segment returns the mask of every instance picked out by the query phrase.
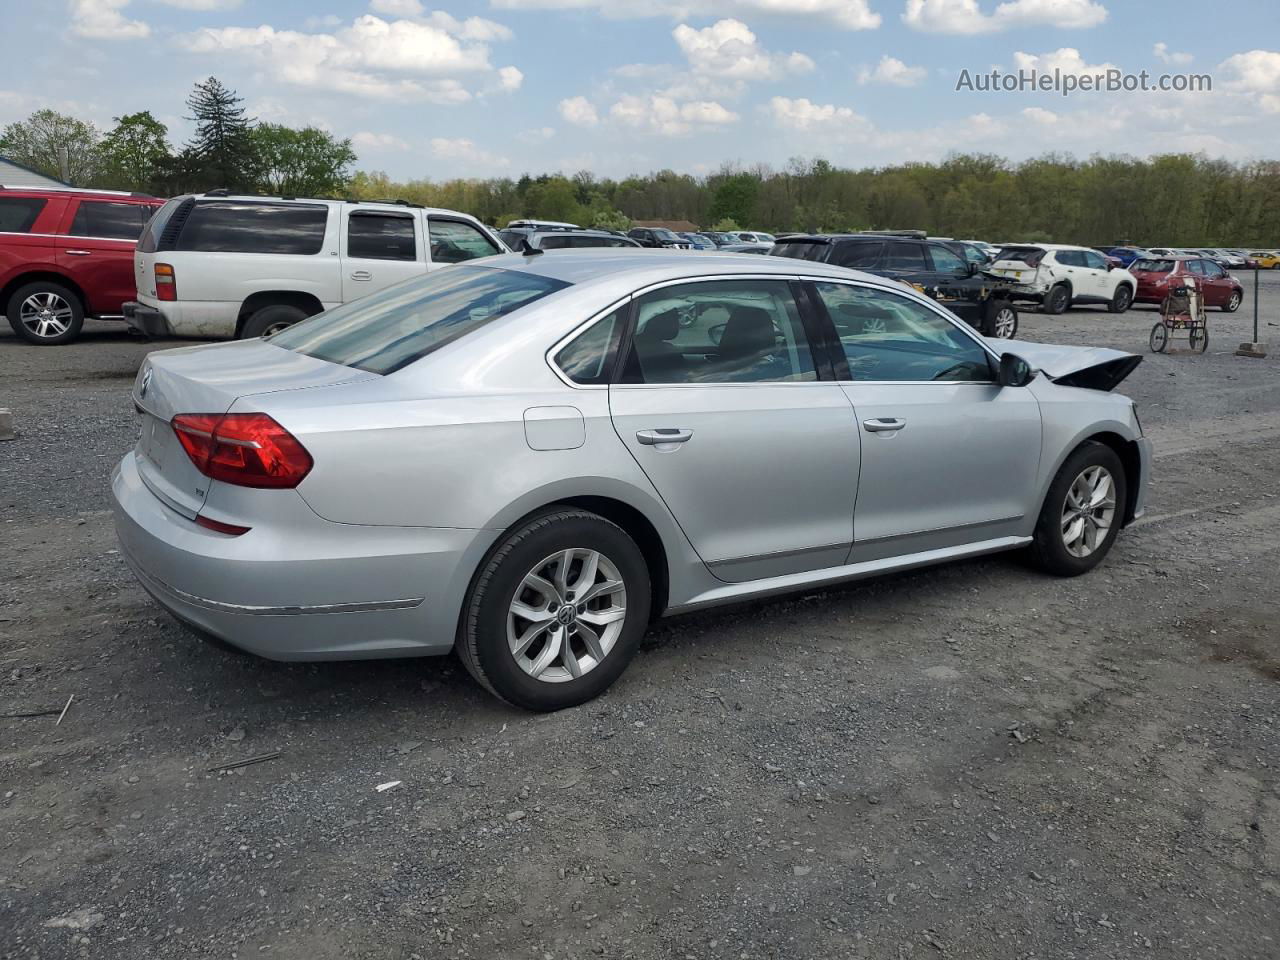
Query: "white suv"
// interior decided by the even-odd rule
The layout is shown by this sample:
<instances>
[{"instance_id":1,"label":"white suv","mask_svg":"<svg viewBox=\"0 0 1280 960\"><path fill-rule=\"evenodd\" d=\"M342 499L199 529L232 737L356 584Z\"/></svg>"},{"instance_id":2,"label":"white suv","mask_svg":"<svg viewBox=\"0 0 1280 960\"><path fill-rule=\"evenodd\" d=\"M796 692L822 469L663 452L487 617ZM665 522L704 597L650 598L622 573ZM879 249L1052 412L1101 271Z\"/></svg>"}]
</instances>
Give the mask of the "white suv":
<instances>
[{"instance_id":1,"label":"white suv","mask_svg":"<svg viewBox=\"0 0 1280 960\"><path fill-rule=\"evenodd\" d=\"M1046 244L1014 244L1003 246L986 272L1012 282L1011 299L1040 302L1045 313L1060 314L1075 303L1104 303L1111 312L1122 313L1132 305L1137 287L1137 281L1129 271L1114 264L1096 250L1079 246Z\"/></svg>"},{"instance_id":2,"label":"white suv","mask_svg":"<svg viewBox=\"0 0 1280 960\"><path fill-rule=\"evenodd\" d=\"M169 199L143 229L133 258L138 300L124 303L123 311L128 325L145 334L210 338L257 337L273 333L314 314L448 264L508 252L506 247L474 218L459 212L398 203L233 196L218 191Z\"/></svg>"}]
</instances>

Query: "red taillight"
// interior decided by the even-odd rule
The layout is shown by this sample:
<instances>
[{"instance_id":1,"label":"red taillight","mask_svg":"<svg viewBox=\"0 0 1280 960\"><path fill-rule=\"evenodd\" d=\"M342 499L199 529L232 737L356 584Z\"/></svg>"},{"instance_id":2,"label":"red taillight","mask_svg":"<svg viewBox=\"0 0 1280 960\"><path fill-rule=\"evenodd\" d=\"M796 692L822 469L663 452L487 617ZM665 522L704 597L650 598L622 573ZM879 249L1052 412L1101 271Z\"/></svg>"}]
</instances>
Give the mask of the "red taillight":
<instances>
[{"instance_id":1,"label":"red taillight","mask_svg":"<svg viewBox=\"0 0 1280 960\"><path fill-rule=\"evenodd\" d=\"M313 466L312 458L298 440L268 415L261 413L239 414L179 414L170 421L176 435L192 462L201 473L213 479L236 485L260 488L292 488L297 486Z\"/></svg>"},{"instance_id":2,"label":"red taillight","mask_svg":"<svg viewBox=\"0 0 1280 960\"><path fill-rule=\"evenodd\" d=\"M198 515L194 518L197 525L213 531L233 536L238 536L248 532L252 528L217 521L203 515Z\"/></svg>"},{"instance_id":3,"label":"red taillight","mask_svg":"<svg viewBox=\"0 0 1280 960\"><path fill-rule=\"evenodd\" d=\"M155 263L153 270L157 299L161 301L173 301L177 300L176 291L176 279L173 267L165 263Z\"/></svg>"}]
</instances>

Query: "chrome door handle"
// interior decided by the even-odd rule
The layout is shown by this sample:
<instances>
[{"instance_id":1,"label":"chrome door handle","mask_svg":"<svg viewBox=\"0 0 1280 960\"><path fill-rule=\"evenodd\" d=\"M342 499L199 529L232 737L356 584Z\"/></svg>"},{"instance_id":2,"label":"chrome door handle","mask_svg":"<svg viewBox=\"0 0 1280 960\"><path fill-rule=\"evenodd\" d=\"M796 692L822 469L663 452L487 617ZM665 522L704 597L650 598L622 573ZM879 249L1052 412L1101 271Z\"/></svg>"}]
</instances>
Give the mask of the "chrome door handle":
<instances>
[{"instance_id":1,"label":"chrome door handle","mask_svg":"<svg viewBox=\"0 0 1280 960\"><path fill-rule=\"evenodd\" d=\"M364 270L359 270L352 273L349 277L354 281L368 281L372 280L372 273Z\"/></svg>"},{"instance_id":2,"label":"chrome door handle","mask_svg":"<svg viewBox=\"0 0 1280 960\"><path fill-rule=\"evenodd\" d=\"M64 254L78 256L87 256L91 255L91 251L79 249L69 249L64 251Z\"/></svg>"},{"instance_id":3,"label":"chrome door handle","mask_svg":"<svg viewBox=\"0 0 1280 960\"><path fill-rule=\"evenodd\" d=\"M688 429L668 428L659 429L641 430L636 433L637 439L642 445L656 445L672 443L685 443L693 436L693 431Z\"/></svg>"},{"instance_id":4,"label":"chrome door handle","mask_svg":"<svg viewBox=\"0 0 1280 960\"><path fill-rule=\"evenodd\" d=\"M869 432L876 433L896 432L902 429L906 426L906 421L898 418L876 418L874 419L868 419L863 421L864 429Z\"/></svg>"}]
</instances>

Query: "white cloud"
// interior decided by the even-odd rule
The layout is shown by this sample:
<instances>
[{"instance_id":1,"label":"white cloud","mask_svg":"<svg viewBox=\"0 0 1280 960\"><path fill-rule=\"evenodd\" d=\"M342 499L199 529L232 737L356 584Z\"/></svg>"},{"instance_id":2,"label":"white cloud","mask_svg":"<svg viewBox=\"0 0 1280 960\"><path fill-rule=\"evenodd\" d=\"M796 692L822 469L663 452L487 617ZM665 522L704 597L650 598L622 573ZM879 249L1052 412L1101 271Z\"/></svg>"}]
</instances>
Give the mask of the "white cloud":
<instances>
[{"instance_id":1,"label":"white cloud","mask_svg":"<svg viewBox=\"0 0 1280 960\"><path fill-rule=\"evenodd\" d=\"M150 27L142 21L128 19L120 11L129 5L130 0L73 0L71 7L71 30L80 36L103 39L126 39L147 37L150 33Z\"/></svg>"},{"instance_id":2,"label":"white cloud","mask_svg":"<svg viewBox=\"0 0 1280 960\"><path fill-rule=\"evenodd\" d=\"M927 77L928 71L926 67L910 67L900 60L884 55L874 69L864 67L859 72L858 79L860 84L880 84L907 87L916 86Z\"/></svg>"},{"instance_id":3,"label":"white cloud","mask_svg":"<svg viewBox=\"0 0 1280 960\"><path fill-rule=\"evenodd\" d=\"M555 129L548 126L537 128L533 128L521 131L516 136L521 142L534 144L546 142L552 139L555 135Z\"/></svg>"},{"instance_id":4,"label":"white cloud","mask_svg":"<svg viewBox=\"0 0 1280 960\"><path fill-rule=\"evenodd\" d=\"M478 147L472 140L464 138L448 138L439 137L430 139L431 152L439 158L458 161L469 169L478 168L505 168L511 163L506 157L494 154Z\"/></svg>"},{"instance_id":5,"label":"white cloud","mask_svg":"<svg viewBox=\"0 0 1280 960\"><path fill-rule=\"evenodd\" d=\"M739 116L715 101L690 101L681 103L669 97L658 95L641 96L625 95L611 106L609 115L612 120L623 126L662 136L679 136L698 131L722 128L737 121Z\"/></svg>"},{"instance_id":6,"label":"white cloud","mask_svg":"<svg viewBox=\"0 0 1280 960\"><path fill-rule=\"evenodd\" d=\"M483 43L513 39L514 33L505 25L479 17L470 17L464 20L459 20L442 11L435 11L425 18L426 22L448 33L456 35L465 40L477 41Z\"/></svg>"},{"instance_id":7,"label":"white cloud","mask_svg":"<svg viewBox=\"0 0 1280 960\"><path fill-rule=\"evenodd\" d=\"M1055 126L1059 121L1059 116L1052 111L1038 107L1028 107L1021 110L1021 115L1028 120L1042 126Z\"/></svg>"},{"instance_id":8,"label":"white cloud","mask_svg":"<svg viewBox=\"0 0 1280 960\"><path fill-rule=\"evenodd\" d=\"M711 26L700 30L682 23L673 30L673 37L696 75L732 80L771 79L790 73L810 72L814 66L813 60L797 51L787 55L770 54L760 46L754 33L743 22L732 19L721 19Z\"/></svg>"},{"instance_id":9,"label":"white cloud","mask_svg":"<svg viewBox=\"0 0 1280 960\"><path fill-rule=\"evenodd\" d=\"M816 104L805 98L792 99L775 95L769 102L766 109L778 125L798 131L820 131L832 134L863 132L872 130L871 122L850 108L828 104Z\"/></svg>"},{"instance_id":10,"label":"white cloud","mask_svg":"<svg viewBox=\"0 0 1280 960\"><path fill-rule=\"evenodd\" d=\"M230 10L239 7L243 0L158 0L161 4L182 9L197 11Z\"/></svg>"},{"instance_id":11,"label":"white cloud","mask_svg":"<svg viewBox=\"0 0 1280 960\"><path fill-rule=\"evenodd\" d=\"M907 0L902 19L910 28L927 32L966 35L996 32L1017 27L1089 28L1103 23L1108 15L1106 8L1096 0L1005 0L997 5L991 14L983 13L977 0Z\"/></svg>"},{"instance_id":12,"label":"white cloud","mask_svg":"<svg viewBox=\"0 0 1280 960\"><path fill-rule=\"evenodd\" d=\"M237 55L257 63L271 78L290 85L343 92L372 98L418 100L440 103L460 103L473 97L461 80L466 77L494 75L487 44L473 38L481 33L495 35L484 26L478 27L471 21L443 20L415 21L407 20L387 21L367 14L331 33L308 33L276 29L271 26L208 28L180 37L180 42L188 51L222 56ZM501 89L515 89L523 78L515 68L504 68L495 72Z\"/></svg>"},{"instance_id":13,"label":"white cloud","mask_svg":"<svg viewBox=\"0 0 1280 960\"><path fill-rule=\"evenodd\" d=\"M1097 64L1088 64L1076 48L1064 47L1057 50L1038 55L1029 54L1024 52L1015 52L1013 56L1015 70L1035 71L1042 74L1052 74L1055 70L1064 75L1082 76L1103 74L1110 70L1118 69L1115 65L1108 62Z\"/></svg>"},{"instance_id":14,"label":"white cloud","mask_svg":"<svg viewBox=\"0 0 1280 960\"><path fill-rule=\"evenodd\" d=\"M1228 90L1235 91L1250 97L1266 113L1280 113L1280 52L1256 49L1248 52L1233 55L1218 65L1218 69L1226 78Z\"/></svg>"},{"instance_id":15,"label":"white cloud","mask_svg":"<svg viewBox=\"0 0 1280 960\"><path fill-rule=\"evenodd\" d=\"M595 108L583 95L560 100L558 107L561 116L566 122L578 126L588 127L598 125L599 118Z\"/></svg>"},{"instance_id":16,"label":"white cloud","mask_svg":"<svg viewBox=\"0 0 1280 960\"><path fill-rule=\"evenodd\" d=\"M400 17L414 17L421 16L425 9L419 0L371 0L370 9L375 12Z\"/></svg>"},{"instance_id":17,"label":"white cloud","mask_svg":"<svg viewBox=\"0 0 1280 960\"><path fill-rule=\"evenodd\" d=\"M1195 59L1191 53L1171 51L1165 42L1157 42L1153 48L1153 55L1163 63L1167 65L1185 65L1190 63Z\"/></svg>"},{"instance_id":18,"label":"white cloud","mask_svg":"<svg viewBox=\"0 0 1280 960\"><path fill-rule=\"evenodd\" d=\"M699 16L744 16L775 15L793 20L806 19L825 22L847 30L868 30L880 27L882 16L871 11L868 0L491 0L493 7L520 10L592 9L609 18L628 19L664 16L681 19Z\"/></svg>"},{"instance_id":19,"label":"white cloud","mask_svg":"<svg viewBox=\"0 0 1280 960\"><path fill-rule=\"evenodd\" d=\"M409 144L404 140L391 134L361 131L354 134L351 138L352 144L358 149L378 152L395 151L406 151L410 149Z\"/></svg>"}]
</instances>

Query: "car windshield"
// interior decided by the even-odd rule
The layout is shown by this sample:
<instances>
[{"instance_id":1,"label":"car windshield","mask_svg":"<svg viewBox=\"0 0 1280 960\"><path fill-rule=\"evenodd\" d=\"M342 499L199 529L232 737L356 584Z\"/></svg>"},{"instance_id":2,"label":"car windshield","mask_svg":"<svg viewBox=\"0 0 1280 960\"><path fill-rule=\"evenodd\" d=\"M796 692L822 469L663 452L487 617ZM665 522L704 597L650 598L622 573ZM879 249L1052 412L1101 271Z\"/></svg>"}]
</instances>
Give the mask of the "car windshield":
<instances>
[{"instance_id":1,"label":"car windshield","mask_svg":"<svg viewBox=\"0 0 1280 960\"><path fill-rule=\"evenodd\" d=\"M1005 247L996 255L996 261L1020 261L1032 267L1038 266L1044 255L1045 251L1039 248L1029 247Z\"/></svg>"},{"instance_id":2,"label":"car windshield","mask_svg":"<svg viewBox=\"0 0 1280 960\"><path fill-rule=\"evenodd\" d=\"M269 338L272 344L315 358L379 374L390 374L470 332L570 285L564 281L512 270L454 265L419 279L403 283L307 319Z\"/></svg>"},{"instance_id":3,"label":"car windshield","mask_svg":"<svg viewBox=\"0 0 1280 960\"><path fill-rule=\"evenodd\" d=\"M784 239L773 247L772 255L813 261L825 261L831 248L830 244L826 242L798 241Z\"/></svg>"},{"instance_id":4,"label":"car windshield","mask_svg":"<svg viewBox=\"0 0 1280 960\"><path fill-rule=\"evenodd\" d=\"M1130 267L1130 271L1141 272L1166 273L1173 271L1175 263L1172 259L1159 259L1143 258L1135 261Z\"/></svg>"}]
</instances>

